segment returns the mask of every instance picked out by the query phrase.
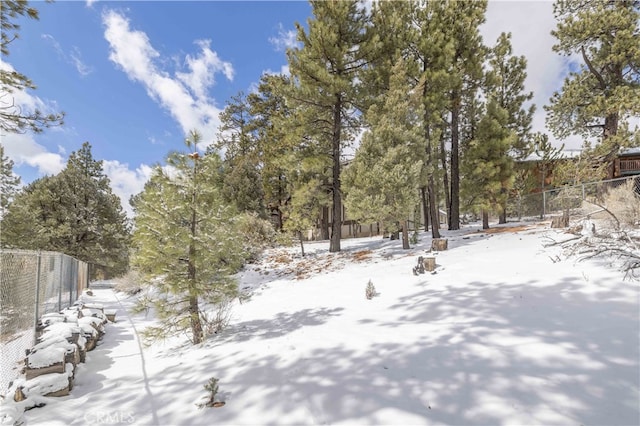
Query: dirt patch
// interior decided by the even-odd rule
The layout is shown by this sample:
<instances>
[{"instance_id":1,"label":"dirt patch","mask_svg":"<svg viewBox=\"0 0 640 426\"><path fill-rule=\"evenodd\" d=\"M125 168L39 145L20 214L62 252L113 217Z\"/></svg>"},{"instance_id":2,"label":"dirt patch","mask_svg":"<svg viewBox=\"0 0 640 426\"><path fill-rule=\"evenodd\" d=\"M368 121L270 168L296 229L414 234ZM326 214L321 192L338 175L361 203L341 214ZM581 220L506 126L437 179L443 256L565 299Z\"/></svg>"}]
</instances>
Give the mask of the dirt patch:
<instances>
[{"instance_id":1,"label":"dirt patch","mask_svg":"<svg viewBox=\"0 0 640 426\"><path fill-rule=\"evenodd\" d=\"M361 250L363 251L358 251L354 253L353 253L352 257L354 261L363 261L368 260L371 258L372 252L371 250Z\"/></svg>"},{"instance_id":2,"label":"dirt patch","mask_svg":"<svg viewBox=\"0 0 640 426\"><path fill-rule=\"evenodd\" d=\"M518 232L525 231L530 229L529 225L520 225L522 226L501 227L491 228L484 230L479 230L476 232L482 232L488 234L508 233L511 232L513 233Z\"/></svg>"},{"instance_id":3,"label":"dirt patch","mask_svg":"<svg viewBox=\"0 0 640 426\"><path fill-rule=\"evenodd\" d=\"M267 259L269 261L278 264L288 264L292 262L293 260L289 254L285 252L280 252L274 254Z\"/></svg>"}]
</instances>

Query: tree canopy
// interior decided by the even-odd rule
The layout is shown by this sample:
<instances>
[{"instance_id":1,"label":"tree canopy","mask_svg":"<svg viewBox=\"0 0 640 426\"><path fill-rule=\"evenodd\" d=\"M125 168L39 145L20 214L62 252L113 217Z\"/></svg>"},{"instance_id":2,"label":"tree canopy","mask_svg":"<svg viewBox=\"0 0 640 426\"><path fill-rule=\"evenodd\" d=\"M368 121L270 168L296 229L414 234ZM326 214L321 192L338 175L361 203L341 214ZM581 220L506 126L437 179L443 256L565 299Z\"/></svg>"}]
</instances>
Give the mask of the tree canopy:
<instances>
[{"instance_id":1,"label":"tree canopy","mask_svg":"<svg viewBox=\"0 0 640 426\"><path fill-rule=\"evenodd\" d=\"M91 153L91 145L86 141L81 149L71 154L63 171L56 175L40 178L23 188L15 197L2 220L3 230L1 237L2 246L22 249L59 251L98 266L108 275L120 275L128 269L129 224L118 197L112 192L109 179L103 172L102 161L95 160Z\"/></svg>"},{"instance_id":2,"label":"tree canopy","mask_svg":"<svg viewBox=\"0 0 640 426\"><path fill-rule=\"evenodd\" d=\"M237 286L232 276L243 264L243 245L235 224L235 210L224 202L220 180L221 161L218 155L212 152L202 156L195 150L200 138L199 132L192 131L185 143L190 152L173 152L168 155L166 167L156 166L142 193L133 198L133 206L136 212L133 239L133 265L151 278L161 278L155 282L160 294L153 301L162 325L146 330L149 338L162 338L176 333L188 332L193 343L198 344L205 338L207 318L202 305L221 306L238 295Z\"/></svg>"},{"instance_id":3,"label":"tree canopy","mask_svg":"<svg viewBox=\"0 0 640 426\"><path fill-rule=\"evenodd\" d=\"M13 92L36 88L35 84L25 75L15 70L7 64L0 68L0 133L22 133L28 130L39 134L46 128L63 124L64 113L47 113L38 109L28 110L15 103ZM38 10L29 6L27 0L3 0L0 8L1 44L0 51L3 56L9 55L9 44L19 38L20 25L15 22L18 17L22 16L38 20Z\"/></svg>"},{"instance_id":4,"label":"tree canopy","mask_svg":"<svg viewBox=\"0 0 640 426\"><path fill-rule=\"evenodd\" d=\"M558 0L554 5L554 14L559 23L553 33L557 40L553 50L565 56L576 55L582 60L577 71L569 72L560 91L554 93L547 108L547 123L556 137L563 139L572 134L594 140L599 152L610 159L622 147L630 145L633 141L628 124L630 116L640 117L640 29L640 0L603 1L599 0Z\"/></svg>"}]
</instances>

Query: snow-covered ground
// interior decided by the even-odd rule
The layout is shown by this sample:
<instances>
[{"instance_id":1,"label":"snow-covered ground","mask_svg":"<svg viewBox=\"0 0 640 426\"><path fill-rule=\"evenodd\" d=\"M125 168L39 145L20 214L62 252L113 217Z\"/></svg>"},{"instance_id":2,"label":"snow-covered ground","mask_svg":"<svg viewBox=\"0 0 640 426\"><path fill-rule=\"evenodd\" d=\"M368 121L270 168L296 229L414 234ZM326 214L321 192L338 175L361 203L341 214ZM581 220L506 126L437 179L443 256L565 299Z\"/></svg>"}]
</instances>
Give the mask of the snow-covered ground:
<instances>
[{"instance_id":1,"label":"snow-covered ground","mask_svg":"<svg viewBox=\"0 0 640 426\"><path fill-rule=\"evenodd\" d=\"M426 233L416 248L406 252L398 248L399 242L376 237L343 241L343 252L329 255L327 242L306 244L308 256L302 260L295 249L271 252L261 264L249 266L241 275L241 285L254 293L250 300L234 307L232 323L224 332L193 348L183 337L144 350L137 334L154 319L128 313L134 299L106 288L95 290L89 301L117 311L117 322L108 325L102 342L77 369L75 386L69 396L49 399L46 406L25 412L23 420L29 425L135 424L140 425L399 424L509 425L640 425L640 295L638 282L623 281L623 273L601 260L576 263L571 259L558 260L558 246L544 248L545 237L564 238L544 224L531 224L524 229L486 235L472 227L456 233L444 232L450 248L437 254L437 273L413 276L412 269L431 243ZM208 396L203 387L211 377L219 378L220 396L227 404L220 408L197 408ZM365 297L365 286L370 279L379 294L369 301Z\"/></svg>"}]
</instances>

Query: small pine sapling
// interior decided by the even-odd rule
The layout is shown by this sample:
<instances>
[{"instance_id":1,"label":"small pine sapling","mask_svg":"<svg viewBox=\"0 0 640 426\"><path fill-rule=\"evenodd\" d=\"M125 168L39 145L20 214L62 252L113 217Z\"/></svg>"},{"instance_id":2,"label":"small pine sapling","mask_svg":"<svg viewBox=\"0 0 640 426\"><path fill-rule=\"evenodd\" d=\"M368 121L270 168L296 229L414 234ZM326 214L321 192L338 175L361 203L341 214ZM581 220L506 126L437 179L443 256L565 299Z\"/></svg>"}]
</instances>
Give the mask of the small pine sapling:
<instances>
[{"instance_id":1,"label":"small pine sapling","mask_svg":"<svg viewBox=\"0 0 640 426\"><path fill-rule=\"evenodd\" d=\"M218 379L214 377L210 378L208 383L204 385L205 390L206 390L210 393L209 402L212 403L215 401L215 397L219 389L218 383L219 379Z\"/></svg>"},{"instance_id":2,"label":"small pine sapling","mask_svg":"<svg viewBox=\"0 0 640 426\"><path fill-rule=\"evenodd\" d=\"M199 408L208 407L219 407L225 405L225 403L221 401L216 401L216 396L219 390L219 384L218 386L219 378L211 377L208 382L204 386L205 390L209 392L209 396L207 401L203 404L198 404Z\"/></svg>"},{"instance_id":3,"label":"small pine sapling","mask_svg":"<svg viewBox=\"0 0 640 426\"><path fill-rule=\"evenodd\" d=\"M376 290L371 280L369 280L366 287L365 292L366 299L370 300L375 296L377 295Z\"/></svg>"}]
</instances>

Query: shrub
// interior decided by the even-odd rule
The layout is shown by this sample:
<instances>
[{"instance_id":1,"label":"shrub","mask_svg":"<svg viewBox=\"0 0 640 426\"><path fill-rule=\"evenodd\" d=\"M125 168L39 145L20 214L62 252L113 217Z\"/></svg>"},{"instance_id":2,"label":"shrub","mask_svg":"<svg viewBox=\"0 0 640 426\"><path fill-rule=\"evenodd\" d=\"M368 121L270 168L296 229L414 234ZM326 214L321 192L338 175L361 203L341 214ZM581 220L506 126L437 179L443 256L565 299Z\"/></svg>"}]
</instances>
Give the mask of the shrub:
<instances>
[{"instance_id":1,"label":"shrub","mask_svg":"<svg viewBox=\"0 0 640 426\"><path fill-rule=\"evenodd\" d=\"M640 221L640 198L635 191L634 180L629 180L623 185L609 191L606 196L604 204L613 214L618 219L620 226L624 228L635 227Z\"/></svg>"},{"instance_id":2,"label":"shrub","mask_svg":"<svg viewBox=\"0 0 640 426\"><path fill-rule=\"evenodd\" d=\"M371 300L377 294L376 291L375 287L372 282L373 281L369 280L366 286L365 293L366 299Z\"/></svg>"},{"instance_id":3,"label":"shrub","mask_svg":"<svg viewBox=\"0 0 640 426\"><path fill-rule=\"evenodd\" d=\"M129 295L135 295L141 292L143 288L143 282L142 275L138 271L134 270L129 270L126 274L114 280L114 289L117 291L122 292Z\"/></svg>"},{"instance_id":4,"label":"shrub","mask_svg":"<svg viewBox=\"0 0 640 426\"><path fill-rule=\"evenodd\" d=\"M268 220L262 219L255 213L245 213L237 217L236 223L237 228L243 239L243 246L245 253L245 258L248 263L255 262L264 249L274 245L276 240L276 232L272 224Z\"/></svg>"}]
</instances>

